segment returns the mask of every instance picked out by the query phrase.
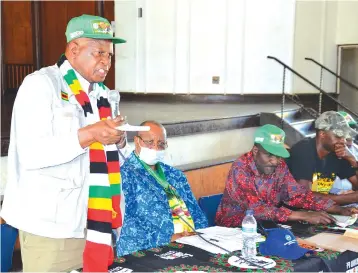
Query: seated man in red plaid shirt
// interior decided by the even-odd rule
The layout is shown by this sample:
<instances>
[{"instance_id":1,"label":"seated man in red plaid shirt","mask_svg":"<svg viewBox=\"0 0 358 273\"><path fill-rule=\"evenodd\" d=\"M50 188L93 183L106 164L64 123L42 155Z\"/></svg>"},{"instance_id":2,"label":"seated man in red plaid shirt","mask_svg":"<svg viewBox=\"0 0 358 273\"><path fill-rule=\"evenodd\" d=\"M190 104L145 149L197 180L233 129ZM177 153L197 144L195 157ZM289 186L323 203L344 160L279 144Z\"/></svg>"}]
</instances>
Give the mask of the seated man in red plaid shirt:
<instances>
[{"instance_id":1,"label":"seated man in red plaid shirt","mask_svg":"<svg viewBox=\"0 0 358 273\"><path fill-rule=\"evenodd\" d=\"M283 158L289 157L289 152L285 149L284 144L285 133L279 128L273 125L268 124L261 127L255 132L254 145L251 151L238 158L233 164L230 171L223 196L216 215L216 223L221 226L234 227L240 226L245 215L245 211L249 209L254 210L254 215L256 219L263 220L270 220L282 222L299 220L308 222L314 224L330 224L334 219L327 213L346 215L351 215L358 212L356 209L340 207L331 200L327 198L314 196L311 191L297 183L291 174ZM284 203L292 207L302 208L310 211L293 211L280 205Z\"/></svg>"}]
</instances>

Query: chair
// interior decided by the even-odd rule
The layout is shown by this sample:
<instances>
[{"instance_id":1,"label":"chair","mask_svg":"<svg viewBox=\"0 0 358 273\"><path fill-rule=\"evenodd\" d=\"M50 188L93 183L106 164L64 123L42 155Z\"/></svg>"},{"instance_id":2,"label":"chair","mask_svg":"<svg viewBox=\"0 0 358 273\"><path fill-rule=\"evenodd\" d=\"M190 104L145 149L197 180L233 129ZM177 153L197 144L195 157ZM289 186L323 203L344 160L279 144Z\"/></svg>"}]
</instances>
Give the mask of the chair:
<instances>
[{"instance_id":1,"label":"chair","mask_svg":"<svg viewBox=\"0 0 358 273\"><path fill-rule=\"evenodd\" d=\"M15 228L5 223L1 225L1 272L6 272L10 271L12 267L12 263L13 255L15 244L18 234L18 230Z\"/></svg>"},{"instance_id":2,"label":"chair","mask_svg":"<svg viewBox=\"0 0 358 273\"><path fill-rule=\"evenodd\" d=\"M218 207L222 198L223 194L214 194L216 195L204 196L199 198L198 201L199 206L202 210L206 216L208 220L209 227L211 226L215 226L215 218L217 210Z\"/></svg>"}]
</instances>

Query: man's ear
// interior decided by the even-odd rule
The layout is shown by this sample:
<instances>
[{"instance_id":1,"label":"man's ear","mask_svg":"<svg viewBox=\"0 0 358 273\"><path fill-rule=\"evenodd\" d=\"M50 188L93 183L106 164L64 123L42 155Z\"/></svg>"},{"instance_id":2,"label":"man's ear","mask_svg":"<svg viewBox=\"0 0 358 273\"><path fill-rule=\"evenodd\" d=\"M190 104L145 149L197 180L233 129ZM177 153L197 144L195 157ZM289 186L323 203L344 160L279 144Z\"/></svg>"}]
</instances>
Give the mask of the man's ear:
<instances>
[{"instance_id":1,"label":"man's ear","mask_svg":"<svg viewBox=\"0 0 358 273\"><path fill-rule=\"evenodd\" d=\"M258 147L257 146L253 146L252 151L253 155L256 156L258 152Z\"/></svg>"},{"instance_id":2,"label":"man's ear","mask_svg":"<svg viewBox=\"0 0 358 273\"><path fill-rule=\"evenodd\" d=\"M318 131L318 135L320 138L324 138L326 134L326 132L322 130L320 130Z\"/></svg>"},{"instance_id":3,"label":"man's ear","mask_svg":"<svg viewBox=\"0 0 358 273\"><path fill-rule=\"evenodd\" d=\"M75 41L71 41L68 45L68 51L70 55L70 58L73 59L77 57L79 53L79 44Z\"/></svg>"}]
</instances>

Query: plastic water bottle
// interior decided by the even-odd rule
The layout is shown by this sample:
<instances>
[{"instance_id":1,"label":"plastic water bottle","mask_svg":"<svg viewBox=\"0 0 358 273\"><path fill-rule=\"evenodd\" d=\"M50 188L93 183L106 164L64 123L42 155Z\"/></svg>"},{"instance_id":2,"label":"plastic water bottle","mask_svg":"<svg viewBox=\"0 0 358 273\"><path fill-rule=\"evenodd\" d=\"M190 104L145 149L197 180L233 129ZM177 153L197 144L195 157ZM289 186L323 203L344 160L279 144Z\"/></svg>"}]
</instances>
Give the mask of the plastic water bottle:
<instances>
[{"instance_id":1,"label":"plastic water bottle","mask_svg":"<svg viewBox=\"0 0 358 273\"><path fill-rule=\"evenodd\" d=\"M246 210L246 215L243 220L242 225L243 246L242 251L242 256L245 258L252 258L256 256L257 252L256 246L257 228L257 223L253 215L253 210Z\"/></svg>"}]
</instances>

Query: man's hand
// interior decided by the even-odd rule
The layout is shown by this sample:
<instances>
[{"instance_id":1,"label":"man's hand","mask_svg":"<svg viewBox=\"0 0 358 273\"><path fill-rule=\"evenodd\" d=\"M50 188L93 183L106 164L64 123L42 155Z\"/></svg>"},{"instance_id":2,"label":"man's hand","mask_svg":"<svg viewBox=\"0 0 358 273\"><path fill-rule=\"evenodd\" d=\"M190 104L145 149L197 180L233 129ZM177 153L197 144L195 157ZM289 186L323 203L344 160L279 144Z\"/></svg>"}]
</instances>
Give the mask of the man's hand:
<instances>
[{"instance_id":1,"label":"man's hand","mask_svg":"<svg viewBox=\"0 0 358 273\"><path fill-rule=\"evenodd\" d=\"M123 124L124 120L122 116L118 116L114 119L109 119L100 121L91 125L89 125L78 130L78 135L80 144L82 148L88 147L90 145L95 142L99 142L105 145L113 144L118 143L122 138L125 132L114 129Z\"/></svg>"},{"instance_id":2,"label":"man's hand","mask_svg":"<svg viewBox=\"0 0 358 273\"><path fill-rule=\"evenodd\" d=\"M333 206L327 209L327 212L334 214L342 215L346 216L350 216L354 214L358 213L358 209L354 208L347 207L343 207L336 205Z\"/></svg>"},{"instance_id":3,"label":"man's hand","mask_svg":"<svg viewBox=\"0 0 358 273\"><path fill-rule=\"evenodd\" d=\"M342 207L340 212L339 214L341 215L350 216L358 213L358 209L357 208L343 207Z\"/></svg>"},{"instance_id":4,"label":"man's hand","mask_svg":"<svg viewBox=\"0 0 358 273\"><path fill-rule=\"evenodd\" d=\"M340 196L342 193L342 195L346 194L350 194L356 192L352 190L343 190L338 193Z\"/></svg>"},{"instance_id":5,"label":"man's hand","mask_svg":"<svg viewBox=\"0 0 358 273\"><path fill-rule=\"evenodd\" d=\"M289 216L289 220L298 220L307 222L313 224L329 224L335 221L335 219L327 213L325 212L318 212L298 211L293 211L291 215Z\"/></svg>"},{"instance_id":6,"label":"man's hand","mask_svg":"<svg viewBox=\"0 0 358 273\"><path fill-rule=\"evenodd\" d=\"M185 231L181 233L177 233L172 235L171 242L173 242L180 238L188 236L196 235L195 234L194 232L189 232Z\"/></svg>"},{"instance_id":7,"label":"man's hand","mask_svg":"<svg viewBox=\"0 0 358 273\"><path fill-rule=\"evenodd\" d=\"M347 147L343 144L340 143L335 145L335 152L338 158L341 158L347 160L353 167L357 167L357 163L355 158L354 156Z\"/></svg>"}]
</instances>

